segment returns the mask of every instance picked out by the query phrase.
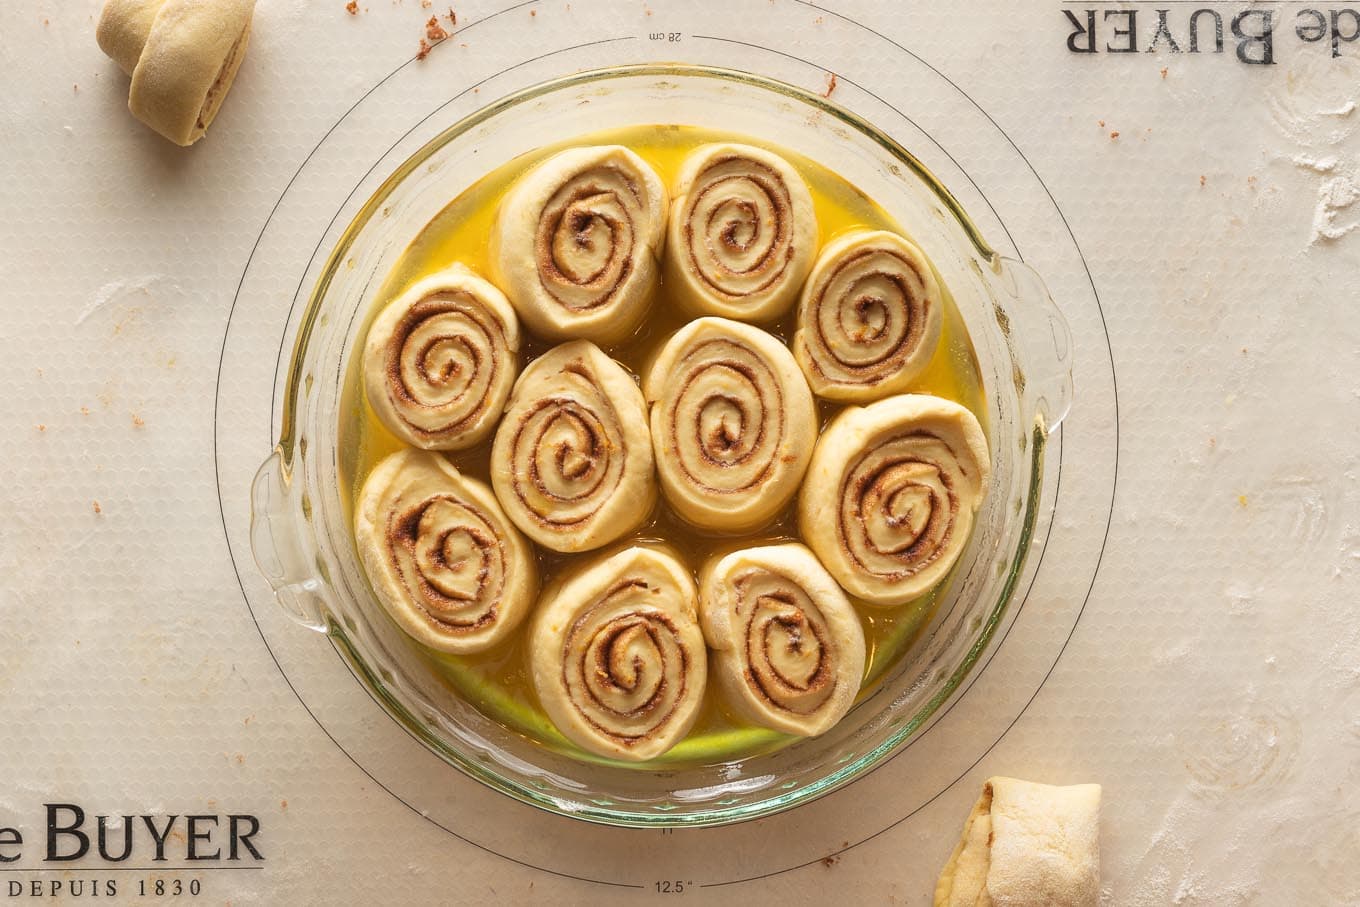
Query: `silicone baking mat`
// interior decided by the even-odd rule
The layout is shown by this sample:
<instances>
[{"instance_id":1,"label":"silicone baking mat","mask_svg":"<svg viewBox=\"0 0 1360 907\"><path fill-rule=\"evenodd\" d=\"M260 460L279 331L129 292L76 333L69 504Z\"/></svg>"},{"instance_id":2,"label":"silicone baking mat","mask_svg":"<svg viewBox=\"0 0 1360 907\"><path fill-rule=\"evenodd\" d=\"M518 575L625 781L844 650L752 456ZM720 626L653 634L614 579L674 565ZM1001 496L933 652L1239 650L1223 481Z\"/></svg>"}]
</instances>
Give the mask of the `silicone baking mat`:
<instances>
[{"instance_id":1,"label":"silicone baking mat","mask_svg":"<svg viewBox=\"0 0 1360 907\"><path fill-rule=\"evenodd\" d=\"M261 0L248 59L209 137L188 151L169 146L126 115L126 80L93 44L97 2L0 5L0 276L5 482L0 491L0 883L9 897L207 898L215 902L768 901L926 902L981 781L991 774L1104 785L1102 899L1109 904L1359 904L1360 648L1352 610L1360 589L1357 249L1357 16L1298 4L1025 3L721 2L457 2L452 37L416 59L429 16L449 16L448 3ZM883 767L825 799L772 818L716 830L625 831L550 816L479 787L424 749L370 699L327 640L285 619L252 566L247 541L249 480L275 440L277 388L305 298L328 250L363 201L406 156L457 119L512 90L602 64L677 60L750 70L821 92L884 129L919 156L959 198L993 244L1042 272L1074 329L1076 402L1048 461L1049 512L1007 622L962 691Z\"/></svg>"}]
</instances>

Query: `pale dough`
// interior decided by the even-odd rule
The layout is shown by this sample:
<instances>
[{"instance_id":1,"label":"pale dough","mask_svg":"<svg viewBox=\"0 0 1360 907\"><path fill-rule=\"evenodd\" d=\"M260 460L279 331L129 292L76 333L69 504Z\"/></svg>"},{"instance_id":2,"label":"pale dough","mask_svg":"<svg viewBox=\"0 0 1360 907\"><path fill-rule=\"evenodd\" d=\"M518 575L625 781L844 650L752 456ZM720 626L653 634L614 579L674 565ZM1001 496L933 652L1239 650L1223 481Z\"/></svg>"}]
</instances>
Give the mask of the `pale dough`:
<instances>
[{"instance_id":1,"label":"pale dough","mask_svg":"<svg viewBox=\"0 0 1360 907\"><path fill-rule=\"evenodd\" d=\"M505 639L532 610L538 588L537 566L530 545L509 522L489 487L462 474L439 454L407 449L388 456L375 467L364 483L355 504L355 540L367 577L382 606L406 633L427 646L443 652L468 653L482 651Z\"/></svg>"},{"instance_id":2,"label":"pale dough","mask_svg":"<svg viewBox=\"0 0 1360 907\"><path fill-rule=\"evenodd\" d=\"M635 546L593 559L546 590L537 607L528 638L532 681L541 703L556 727L581 748L599 755L629 761L643 761L663 754L688 733L700 711L707 679L707 656L697 616L697 590L687 567L667 551Z\"/></svg>"},{"instance_id":3,"label":"pale dough","mask_svg":"<svg viewBox=\"0 0 1360 907\"><path fill-rule=\"evenodd\" d=\"M728 704L750 722L792 735L815 736L832 728L849 710L860 687L867 653L859 616L837 584L807 547L796 543L743 549L708 561L700 577L700 618L713 661L713 672Z\"/></svg>"},{"instance_id":4,"label":"pale dough","mask_svg":"<svg viewBox=\"0 0 1360 907\"><path fill-rule=\"evenodd\" d=\"M941 290L922 251L902 237L886 231L863 231L848 232L829 243L822 251L801 294L793 351L814 393L831 400L867 402L907 390L933 358L942 331L943 309Z\"/></svg>"},{"instance_id":5,"label":"pale dough","mask_svg":"<svg viewBox=\"0 0 1360 907\"><path fill-rule=\"evenodd\" d=\"M132 76L151 31L154 20L166 0L110 0L103 8L96 32L96 39L101 50L118 64L126 75Z\"/></svg>"},{"instance_id":6,"label":"pale dough","mask_svg":"<svg viewBox=\"0 0 1360 907\"><path fill-rule=\"evenodd\" d=\"M494 490L509 518L531 539L557 552L581 552L612 543L641 525L649 516L657 498L653 453L643 395L628 372L591 342L575 341L553 348L526 367L516 383L493 440L491 478Z\"/></svg>"},{"instance_id":7,"label":"pale dough","mask_svg":"<svg viewBox=\"0 0 1360 907\"><path fill-rule=\"evenodd\" d=\"M652 438L661 486L670 505L694 525L730 532L753 530L769 522L792 501L807 468L817 430L815 402L797 363L782 342L759 328L723 318L707 317L692 321L669 338L648 369L643 388L650 410Z\"/></svg>"},{"instance_id":8,"label":"pale dough","mask_svg":"<svg viewBox=\"0 0 1360 907\"><path fill-rule=\"evenodd\" d=\"M817 441L798 504L798 522L805 541L846 591L870 605L898 606L926 593L946 576L968 544L975 514L987 491L990 461L986 438L974 414L956 402L929 395L896 395L862 407L847 407L832 421Z\"/></svg>"},{"instance_id":9,"label":"pale dough","mask_svg":"<svg viewBox=\"0 0 1360 907\"><path fill-rule=\"evenodd\" d=\"M934 907L1094 907L1098 904L1099 874L1099 813L1101 793L1100 785L1052 786L1003 777L989 778L963 829L961 839L939 877L934 895Z\"/></svg>"},{"instance_id":10,"label":"pale dough","mask_svg":"<svg viewBox=\"0 0 1360 907\"><path fill-rule=\"evenodd\" d=\"M517 374L520 339L518 321L508 301L498 289L461 264L457 264L419 281L380 312L369 329L362 361L367 398L384 425L405 442L424 449L463 450L490 437L503 411Z\"/></svg>"},{"instance_id":11,"label":"pale dough","mask_svg":"<svg viewBox=\"0 0 1360 907\"><path fill-rule=\"evenodd\" d=\"M623 146L612 145L569 148L538 164L517 181L501 203L489 241L494 281L503 289L528 329L554 341L582 338L602 344L618 343L634 331L646 315L658 284L660 259L664 245L668 197L661 179L642 158Z\"/></svg>"},{"instance_id":12,"label":"pale dough","mask_svg":"<svg viewBox=\"0 0 1360 907\"><path fill-rule=\"evenodd\" d=\"M676 299L694 312L749 321L770 321L790 308L811 268L819 240L819 228L810 191L798 172L785 159L764 149L742 144L720 143L699 147L685 161L678 177L668 226L666 280L675 287Z\"/></svg>"},{"instance_id":13,"label":"pale dough","mask_svg":"<svg viewBox=\"0 0 1360 907\"><path fill-rule=\"evenodd\" d=\"M109 0L102 12L96 35L100 47L132 78L128 108L140 120L171 141L186 146L200 139L214 118L241 64L248 42L255 0Z\"/></svg>"}]
</instances>

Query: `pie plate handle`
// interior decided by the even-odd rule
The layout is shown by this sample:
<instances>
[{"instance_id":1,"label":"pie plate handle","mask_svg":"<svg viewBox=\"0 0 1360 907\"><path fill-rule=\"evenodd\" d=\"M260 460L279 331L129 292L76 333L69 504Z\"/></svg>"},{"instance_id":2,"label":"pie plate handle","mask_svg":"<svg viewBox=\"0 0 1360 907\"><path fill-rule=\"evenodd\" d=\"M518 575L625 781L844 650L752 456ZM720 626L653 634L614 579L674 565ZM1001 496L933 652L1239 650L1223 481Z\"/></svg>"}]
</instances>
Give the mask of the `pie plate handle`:
<instances>
[{"instance_id":1,"label":"pie plate handle","mask_svg":"<svg viewBox=\"0 0 1360 907\"><path fill-rule=\"evenodd\" d=\"M1031 267L1017 260L1002 257L999 270L1002 287L1010 297L1006 312L997 314L1015 357L1017 387L1023 399L1029 401L1049 432L1054 431L1069 413L1073 399L1073 342L1069 325L1039 274Z\"/></svg>"},{"instance_id":2,"label":"pie plate handle","mask_svg":"<svg viewBox=\"0 0 1360 907\"><path fill-rule=\"evenodd\" d=\"M297 494L282 451L276 447L259 469L252 483L251 496L250 543L255 562L268 582L277 601L287 615L296 622L311 629L323 632L327 631L327 585L318 572L316 555L307 541L306 525L307 509L302 495Z\"/></svg>"}]
</instances>

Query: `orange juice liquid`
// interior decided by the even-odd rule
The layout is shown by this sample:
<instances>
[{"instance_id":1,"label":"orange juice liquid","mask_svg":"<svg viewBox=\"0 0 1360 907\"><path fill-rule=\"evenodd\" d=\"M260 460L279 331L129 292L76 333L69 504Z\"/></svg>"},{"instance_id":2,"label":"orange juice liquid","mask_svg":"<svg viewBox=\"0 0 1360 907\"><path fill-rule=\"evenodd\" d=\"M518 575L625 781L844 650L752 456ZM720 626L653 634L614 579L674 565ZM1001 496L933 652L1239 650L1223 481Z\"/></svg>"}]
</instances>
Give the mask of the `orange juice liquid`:
<instances>
[{"instance_id":1,"label":"orange juice liquid","mask_svg":"<svg viewBox=\"0 0 1360 907\"><path fill-rule=\"evenodd\" d=\"M488 241L500 202L514 181L533 164L565 146L548 146L500 166L453 200L417 236L376 295L364 317L368 320L415 282L458 262L485 276L489 274ZM412 655L423 660L462 697L502 724L555 749L592 761L601 761L575 748L549 723L530 683L524 634L520 633L494 649L473 655L448 655L410 641ZM366 401L357 354L348 365L341 399L338 460L342 500L351 520L353 499L376 463L404 445L381 424ZM701 715L689 735L656 762L669 766L736 759L779 747L792 738L746 723L727 712L714 686L709 688ZM987 427L983 390L972 346L948 288L942 283L945 316L941 341L929 365L910 390L949 398L967 407ZM812 193L823 243L851 229L886 229L907 235L891 217L857 188L819 164L774 147L801 172ZM684 523L669 510L663 498L651 520L625 541L664 541L679 552L696 572L709 557L743 547L799 540L792 506L761 531L738 537L719 537ZM909 648L929 622L948 579L921 598L896 608L858 607L868 648L863 696ZM651 125L595 133L569 144L623 144L637 153L672 187L683 160L700 145L724 140L763 145L747 137L689 126ZM636 376L664 340L689 319L669 298L663 282L646 322L634 337L606 350ZM473 449L448 455L462 472L489 484L490 441ZM564 568L593 554L563 555L535 545L545 586ZM793 312L767 328L787 343L795 330ZM525 363L550 348L551 344L525 333ZM823 425L843 407L818 401Z\"/></svg>"}]
</instances>

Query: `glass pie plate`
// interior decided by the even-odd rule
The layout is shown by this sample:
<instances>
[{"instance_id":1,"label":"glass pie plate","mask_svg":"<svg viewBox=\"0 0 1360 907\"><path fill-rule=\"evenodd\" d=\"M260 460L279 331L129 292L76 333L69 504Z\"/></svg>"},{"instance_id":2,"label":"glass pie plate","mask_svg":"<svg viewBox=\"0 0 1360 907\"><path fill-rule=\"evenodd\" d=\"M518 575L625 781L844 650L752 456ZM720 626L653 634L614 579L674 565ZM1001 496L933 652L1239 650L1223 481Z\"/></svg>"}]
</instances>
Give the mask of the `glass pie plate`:
<instances>
[{"instance_id":1,"label":"glass pie plate","mask_svg":"<svg viewBox=\"0 0 1360 907\"><path fill-rule=\"evenodd\" d=\"M250 545L281 606L298 622L326 634L384 708L436 754L471 777L522 801L565 815L614 825L655 827L716 825L772 814L828 793L877 766L921 728L957 690L987 648L1014 594L1038 519L1046 440L1068 410L1072 394L1070 333L1039 277L1024 264L995 254L947 189L907 150L868 122L815 94L752 74L704 67L642 65L586 72L532 87L492 103L445 130L403 163L364 205L333 250L310 297L287 374L281 437L254 479ZM972 536L931 621L915 644L830 732L764 754L697 764L624 767L580 761L504 727L456 695L384 615L361 570L341 494L338 455L340 403L347 361L362 341L367 305L412 239L447 203L499 164L537 148L587 133L660 121L748 135L820 162L862 190L898 221L931 258L968 327L982 379L994 469Z\"/></svg>"}]
</instances>

